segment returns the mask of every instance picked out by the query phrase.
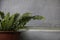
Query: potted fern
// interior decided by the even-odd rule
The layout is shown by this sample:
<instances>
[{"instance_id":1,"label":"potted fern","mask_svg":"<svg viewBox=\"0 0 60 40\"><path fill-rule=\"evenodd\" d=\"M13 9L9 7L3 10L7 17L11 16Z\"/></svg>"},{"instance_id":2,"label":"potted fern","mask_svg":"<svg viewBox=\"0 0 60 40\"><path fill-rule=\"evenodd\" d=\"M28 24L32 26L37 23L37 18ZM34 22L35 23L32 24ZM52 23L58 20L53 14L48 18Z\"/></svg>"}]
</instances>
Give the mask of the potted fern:
<instances>
[{"instance_id":1,"label":"potted fern","mask_svg":"<svg viewBox=\"0 0 60 40\"><path fill-rule=\"evenodd\" d=\"M27 22L28 22L32 19L37 20L35 19L40 20L41 20L45 17L37 15L34 16L30 15L32 13L28 13L28 12L23 14L23 15L18 14L20 13L16 13L12 15L10 15L9 11L5 16L4 12L0 11L0 40L18 40L20 32L19 32L16 30L22 29L26 29L26 26L25 26Z\"/></svg>"}]
</instances>

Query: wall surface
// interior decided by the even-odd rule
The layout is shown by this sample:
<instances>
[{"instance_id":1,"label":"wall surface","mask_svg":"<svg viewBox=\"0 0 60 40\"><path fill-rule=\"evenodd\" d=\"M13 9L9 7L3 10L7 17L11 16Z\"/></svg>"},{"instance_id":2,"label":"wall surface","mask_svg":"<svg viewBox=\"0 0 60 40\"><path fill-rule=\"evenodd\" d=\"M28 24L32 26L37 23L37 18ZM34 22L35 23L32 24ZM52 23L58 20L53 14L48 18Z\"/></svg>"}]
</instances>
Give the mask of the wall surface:
<instances>
[{"instance_id":1,"label":"wall surface","mask_svg":"<svg viewBox=\"0 0 60 40\"><path fill-rule=\"evenodd\" d=\"M10 12L12 14L17 12L23 14L25 12L32 12L32 15L41 15L45 17L47 19L44 21L40 21L34 20L36 21L31 20L28 24L30 26L40 26L40 23L42 27L42 25L46 26L49 26L51 23L51 26L54 26L59 25L60 27L60 0L2 0L1 3L0 7L1 5L1 10L5 12Z\"/></svg>"},{"instance_id":2,"label":"wall surface","mask_svg":"<svg viewBox=\"0 0 60 40\"><path fill-rule=\"evenodd\" d=\"M1 9L1 0L0 1L0 11Z\"/></svg>"}]
</instances>

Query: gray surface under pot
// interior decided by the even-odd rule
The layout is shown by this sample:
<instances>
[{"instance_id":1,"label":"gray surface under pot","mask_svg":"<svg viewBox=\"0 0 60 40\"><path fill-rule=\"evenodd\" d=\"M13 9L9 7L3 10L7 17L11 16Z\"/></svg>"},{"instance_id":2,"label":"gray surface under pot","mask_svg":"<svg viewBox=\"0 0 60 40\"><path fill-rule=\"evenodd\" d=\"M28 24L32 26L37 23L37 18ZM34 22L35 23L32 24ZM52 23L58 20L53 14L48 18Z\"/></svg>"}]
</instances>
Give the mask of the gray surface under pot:
<instances>
[{"instance_id":1,"label":"gray surface under pot","mask_svg":"<svg viewBox=\"0 0 60 40\"><path fill-rule=\"evenodd\" d=\"M38 31L34 30L36 31L30 31L22 32L21 36L21 40L60 40L60 31Z\"/></svg>"}]
</instances>

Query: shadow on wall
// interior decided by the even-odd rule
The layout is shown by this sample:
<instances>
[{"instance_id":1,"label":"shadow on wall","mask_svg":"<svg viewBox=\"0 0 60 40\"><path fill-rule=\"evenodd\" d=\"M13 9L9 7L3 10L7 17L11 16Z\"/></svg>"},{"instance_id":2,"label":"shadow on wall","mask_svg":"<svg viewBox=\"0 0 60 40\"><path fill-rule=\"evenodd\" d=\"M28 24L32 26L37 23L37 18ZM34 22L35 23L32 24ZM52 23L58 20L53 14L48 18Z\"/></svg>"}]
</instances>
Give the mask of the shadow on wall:
<instances>
[{"instance_id":1,"label":"shadow on wall","mask_svg":"<svg viewBox=\"0 0 60 40\"><path fill-rule=\"evenodd\" d=\"M60 40L60 32L50 32L38 31L25 31L27 32L22 32L21 36L21 40Z\"/></svg>"}]
</instances>

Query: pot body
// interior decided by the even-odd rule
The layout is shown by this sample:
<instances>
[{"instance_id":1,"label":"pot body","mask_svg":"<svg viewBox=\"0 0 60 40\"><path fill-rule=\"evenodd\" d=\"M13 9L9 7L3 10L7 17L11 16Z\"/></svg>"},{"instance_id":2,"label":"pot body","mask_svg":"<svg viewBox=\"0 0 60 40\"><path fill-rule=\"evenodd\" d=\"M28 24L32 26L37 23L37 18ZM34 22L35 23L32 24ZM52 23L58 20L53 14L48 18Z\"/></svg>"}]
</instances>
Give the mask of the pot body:
<instances>
[{"instance_id":1,"label":"pot body","mask_svg":"<svg viewBox=\"0 0 60 40\"><path fill-rule=\"evenodd\" d=\"M20 32L0 32L0 40L19 40Z\"/></svg>"}]
</instances>

